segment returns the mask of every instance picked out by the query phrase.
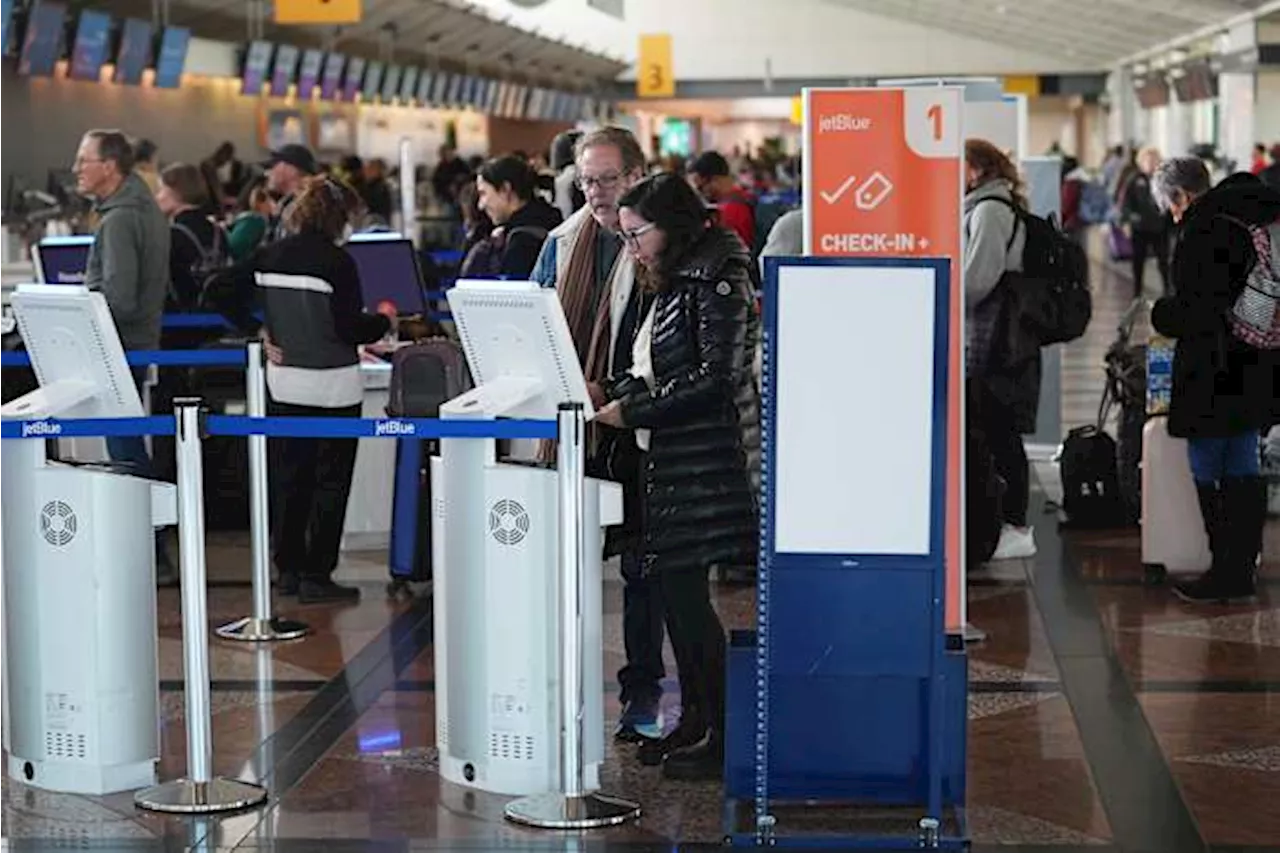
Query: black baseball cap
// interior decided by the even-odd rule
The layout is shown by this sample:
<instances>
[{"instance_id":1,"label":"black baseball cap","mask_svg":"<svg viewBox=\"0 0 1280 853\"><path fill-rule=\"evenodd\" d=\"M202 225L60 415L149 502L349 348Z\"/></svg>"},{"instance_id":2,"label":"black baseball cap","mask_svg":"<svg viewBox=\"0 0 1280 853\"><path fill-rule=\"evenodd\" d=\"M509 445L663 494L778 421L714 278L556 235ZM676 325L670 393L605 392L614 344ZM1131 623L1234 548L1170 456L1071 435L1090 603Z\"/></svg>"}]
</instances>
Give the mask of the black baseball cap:
<instances>
[{"instance_id":1,"label":"black baseball cap","mask_svg":"<svg viewBox=\"0 0 1280 853\"><path fill-rule=\"evenodd\" d=\"M271 152L270 158L263 164L264 168L269 169L276 164L282 162L293 166L308 175L316 175L319 171L319 167L310 149L303 145L297 144L288 144L275 151Z\"/></svg>"}]
</instances>

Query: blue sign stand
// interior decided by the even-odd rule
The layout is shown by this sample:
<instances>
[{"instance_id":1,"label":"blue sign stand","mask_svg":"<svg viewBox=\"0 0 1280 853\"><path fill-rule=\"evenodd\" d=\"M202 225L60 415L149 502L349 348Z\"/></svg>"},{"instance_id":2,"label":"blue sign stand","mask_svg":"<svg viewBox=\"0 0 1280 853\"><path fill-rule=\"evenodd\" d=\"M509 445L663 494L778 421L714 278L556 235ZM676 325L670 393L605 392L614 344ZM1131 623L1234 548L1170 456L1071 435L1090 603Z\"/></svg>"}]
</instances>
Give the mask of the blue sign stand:
<instances>
[{"instance_id":1,"label":"blue sign stand","mask_svg":"<svg viewBox=\"0 0 1280 853\"><path fill-rule=\"evenodd\" d=\"M724 818L726 840L735 844L894 848L958 848L964 846L965 746L967 674L963 643L949 649L945 628L945 498L950 270L946 259L770 258L766 267L762 498L756 632L734 634L729 656ZM791 807L866 805L919 807L917 826L900 835L816 835L790 823Z\"/></svg>"}]
</instances>

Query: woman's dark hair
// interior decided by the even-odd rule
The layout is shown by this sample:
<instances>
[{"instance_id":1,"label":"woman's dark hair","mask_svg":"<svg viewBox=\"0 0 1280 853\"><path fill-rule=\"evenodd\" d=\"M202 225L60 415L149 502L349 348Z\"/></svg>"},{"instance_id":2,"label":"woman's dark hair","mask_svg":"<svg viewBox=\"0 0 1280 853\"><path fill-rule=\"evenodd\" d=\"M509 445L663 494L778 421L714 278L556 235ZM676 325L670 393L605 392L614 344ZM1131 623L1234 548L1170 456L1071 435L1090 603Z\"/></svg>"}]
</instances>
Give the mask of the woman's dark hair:
<instances>
[{"instance_id":1,"label":"woman's dark hair","mask_svg":"<svg viewBox=\"0 0 1280 853\"><path fill-rule=\"evenodd\" d=\"M183 163L173 163L161 171L159 177L161 184L171 190L184 204L200 208L210 201L207 184L201 171L197 166Z\"/></svg>"},{"instance_id":2,"label":"woman's dark hair","mask_svg":"<svg viewBox=\"0 0 1280 853\"><path fill-rule=\"evenodd\" d=\"M660 265L663 270L670 269L687 251L703 237L711 218L711 213L695 190L680 176L664 173L641 180L619 200L619 208L628 208L647 221L655 224L665 235L666 245L661 254Z\"/></svg>"},{"instance_id":3,"label":"woman's dark hair","mask_svg":"<svg viewBox=\"0 0 1280 853\"><path fill-rule=\"evenodd\" d=\"M346 227L360 211L363 205L359 195L346 183L328 174L305 178L300 189L284 212L282 218L285 229L292 234L309 231L318 232L335 241L341 238Z\"/></svg>"},{"instance_id":4,"label":"woman's dark hair","mask_svg":"<svg viewBox=\"0 0 1280 853\"><path fill-rule=\"evenodd\" d=\"M523 201L527 202L532 200L536 184L537 175L526 160L513 155L508 155L486 161L479 170L479 177L496 189L501 190L504 185L508 185L514 194Z\"/></svg>"},{"instance_id":5,"label":"woman's dark hair","mask_svg":"<svg viewBox=\"0 0 1280 853\"><path fill-rule=\"evenodd\" d=\"M1010 186L1013 203L1024 210L1028 206L1022 181L1016 165L1011 158L991 142L981 139L968 139L965 143L965 157L966 165L978 171L980 184L999 179L1005 180Z\"/></svg>"}]
</instances>

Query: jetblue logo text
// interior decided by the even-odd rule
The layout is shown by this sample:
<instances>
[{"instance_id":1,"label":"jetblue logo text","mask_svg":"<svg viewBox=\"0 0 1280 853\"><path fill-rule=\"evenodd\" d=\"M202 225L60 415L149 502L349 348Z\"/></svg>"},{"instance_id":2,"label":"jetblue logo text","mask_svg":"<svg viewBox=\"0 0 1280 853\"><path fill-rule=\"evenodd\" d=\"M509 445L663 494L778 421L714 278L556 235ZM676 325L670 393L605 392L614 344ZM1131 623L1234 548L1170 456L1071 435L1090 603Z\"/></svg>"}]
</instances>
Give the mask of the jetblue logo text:
<instances>
[{"instance_id":1,"label":"jetblue logo text","mask_svg":"<svg viewBox=\"0 0 1280 853\"><path fill-rule=\"evenodd\" d=\"M24 438L29 437L48 437L60 435L62 431L61 425L53 422L43 421L26 422L22 426L22 435Z\"/></svg>"},{"instance_id":2,"label":"jetblue logo text","mask_svg":"<svg viewBox=\"0 0 1280 853\"><path fill-rule=\"evenodd\" d=\"M871 119L847 114L838 114L820 117L819 128L821 133L832 132L860 132L870 130L872 125Z\"/></svg>"},{"instance_id":3,"label":"jetblue logo text","mask_svg":"<svg viewBox=\"0 0 1280 853\"><path fill-rule=\"evenodd\" d=\"M380 421L375 424L375 436L410 436L415 434L416 428L414 424L396 420Z\"/></svg>"}]
</instances>

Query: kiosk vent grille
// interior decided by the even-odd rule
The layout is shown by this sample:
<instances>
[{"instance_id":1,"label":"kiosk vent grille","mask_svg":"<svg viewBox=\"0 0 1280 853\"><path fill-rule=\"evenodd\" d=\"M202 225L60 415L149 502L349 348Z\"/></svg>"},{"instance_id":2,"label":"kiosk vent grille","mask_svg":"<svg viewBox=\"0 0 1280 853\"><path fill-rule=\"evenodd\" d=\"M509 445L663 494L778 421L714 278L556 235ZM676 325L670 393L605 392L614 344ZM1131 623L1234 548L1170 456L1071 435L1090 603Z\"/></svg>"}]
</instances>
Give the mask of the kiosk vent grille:
<instances>
[{"instance_id":1,"label":"kiosk vent grille","mask_svg":"<svg viewBox=\"0 0 1280 853\"><path fill-rule=\"evenodd\" d=\"M507 499L500 499L494 503L489 512L489 530L494 539L502 545L511 546L517 545L526 538L531 524L529 514L519 502Z\"/></svg>"},{"instance_id":2,"label":"kiosk vent grille","mask_svg":"<svg viewBox=\"0 0 1280 853\"><path fill-rule=\"evenodd\" d=\"M46 758L77 759L84 760L87 756L87 741L85 735L46 731L45 736Z\"/></svg>"},{"instance_id":3,"label":"kiosk vent grille","mask_svg":"<svg viewBox=\"0 0 1280 853\"><path fill-rule=\"evenodd\" d=\"M520 761L534 761L534 738L529 735L490 732L490 758Z\"/></svg>"},{"instance_id":4,"label":"kiosk vent grille","mask_svg":"<svg viewBox=\"0 0 1280 853\"><path fill-rule=\"evenodd\" d=\"M68 504L62 501L50 501L42 508L40 516L40 526L42 535L48 543L56 547L64 546L70 543L76 534L78 523L76 514Z\"/></svg>"}]
</instances>

